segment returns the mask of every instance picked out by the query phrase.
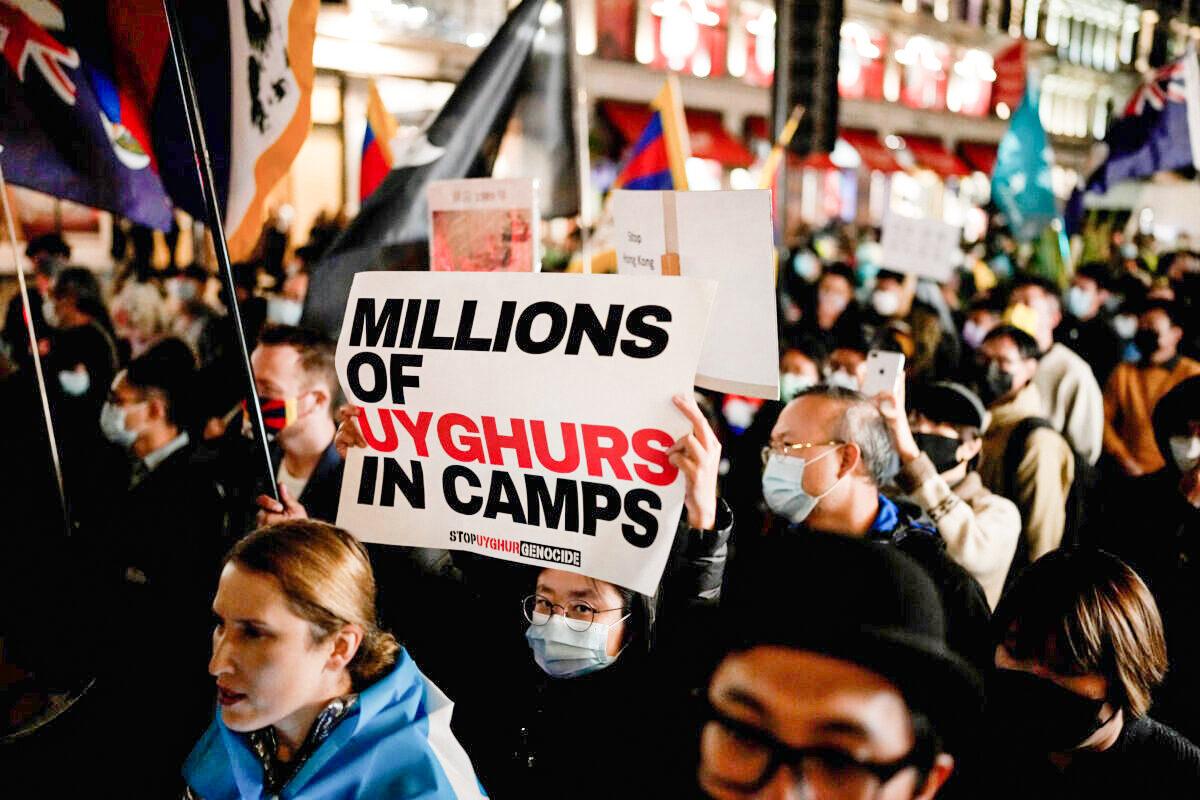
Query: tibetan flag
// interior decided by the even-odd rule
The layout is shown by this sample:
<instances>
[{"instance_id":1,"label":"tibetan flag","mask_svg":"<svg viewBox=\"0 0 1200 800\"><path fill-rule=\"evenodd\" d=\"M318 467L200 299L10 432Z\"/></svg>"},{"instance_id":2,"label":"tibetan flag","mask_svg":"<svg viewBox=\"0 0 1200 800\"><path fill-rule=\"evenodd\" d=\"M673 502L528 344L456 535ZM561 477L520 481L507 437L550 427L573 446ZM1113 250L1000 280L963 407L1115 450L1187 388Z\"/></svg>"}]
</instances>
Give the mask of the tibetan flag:
<instances>
[{"instance_id":1,"label":"tibetan flag","mask_svg":"<svg viewBox=\"0 0 1200 800\"><path fill-rule=\"evenodd\" d=\"M118 214L161 230L171 226L175 206L203 220L204 207L161 0L115 0L99 1L0 0L0 143L6 147L4 167L11 182ZM312 53L319 0L216 0L206 3L180 3L180 19L194 78L231 254L235 261L249 256L261 234L266 194L284 177L308 133L313 70Z\"/></svg>"},{"instance_id":2,"label":"tibetan flag","mask_svg":"<svg viewBox=\"0 0 1200 800\"><path fill-rule=\"evenodd\" d=\"M338 338L353 277L358 272L376 269L428 269L429 209L426 189L431 181L490 175L496 151L519 95L526 88L522 81L535 39L544 27L540 17L546 0L521 0L459 82L450 98L426 129L400 146L393 168L377 189L363 202L361 210L330 247L311 274L302 323Z\"/></svg>"},{"instance_id":3,"label":"tibetan flag","mask_svg":"<svg viewBox=\"0 0 1200 800\"><path fill-rule=\"evenodd\" d=\"M394 166L392 146L396 138L398 127L395 120L385 107L373 79L369 84L369 97L367 109L367 123L363 141L360 168L360 202L375 190Z\"/></svg>"},{"instance_id":4,"label":"tibetan flag","mask_svg":"<svg viewBox=\"0 0 1200 800\"><path fill-rule=\"evenodd\" d=\"M613 189L688 190L685 166L690 153L690 144L677 79L671 75L651 105L653 113L645 128L632 148L621 172L613 185Z\"/></svg>"}]
</instances>

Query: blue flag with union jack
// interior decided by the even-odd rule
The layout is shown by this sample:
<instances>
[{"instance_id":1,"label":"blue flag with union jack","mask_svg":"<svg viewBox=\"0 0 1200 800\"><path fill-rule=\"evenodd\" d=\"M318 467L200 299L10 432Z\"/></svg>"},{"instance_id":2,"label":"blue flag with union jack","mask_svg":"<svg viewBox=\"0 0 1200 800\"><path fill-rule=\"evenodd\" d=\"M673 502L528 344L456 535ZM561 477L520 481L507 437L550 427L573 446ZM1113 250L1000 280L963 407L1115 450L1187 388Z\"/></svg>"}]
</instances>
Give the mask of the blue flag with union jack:
<instances>
[{"instance_id":1,"label":"blue flag with union jack","mask_svg":"<svg viewBox=\"0 0 1200 800\"><path fill-rule=\"evenodd\" d=\"M204 210L161 0L0 0L0 143L5 174L12 183L113 212L154 228L169 228L175 206L201 217ZM186 40L231 255L236 259L247 258L260 236L266 196L285 174L307 135L313 73L312 51L319 0L208 0L179 3L181 28Z\"/></svg>"},{"instance_id":2,"label":"blue flag with union jack","mask_svg":"<svg viewBox=\"0 0 1200 800\"><path fill-rule=\"evenodd\" d=\"M1200 163L1200 71L1195 52L1190 49L1183 57L1151 73L1130 99L1122 116L1113 122L1105 139L1108 155L1087 181L1086 192L1102 192L1118 181L1147 177L1159 171L1180 169Z\"/></svg>"}]
</instances>

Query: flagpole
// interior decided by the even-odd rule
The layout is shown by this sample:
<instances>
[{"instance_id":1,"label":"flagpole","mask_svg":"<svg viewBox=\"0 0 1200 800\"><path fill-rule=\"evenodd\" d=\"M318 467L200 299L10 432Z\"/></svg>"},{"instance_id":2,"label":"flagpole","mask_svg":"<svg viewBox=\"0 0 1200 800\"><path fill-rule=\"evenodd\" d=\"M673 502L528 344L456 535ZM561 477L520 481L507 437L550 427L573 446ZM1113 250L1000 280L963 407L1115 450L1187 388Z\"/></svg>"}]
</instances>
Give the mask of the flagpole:
<instances>
[{"instance_id":1,"label":"flagpole","mask_svg":"<svg viewBox=\"0 0 1200 800\"><path fill-rule=\"evenodd\" d=\"M578 19L575 8L571 7L578 0L562 0L569 6L565 9L572 24L567 26L566 45L569 50L575 108L575 128L578 174L577 178L580 194L579 223L583 274L592 273L591 250L592 227L595 223L590 186L589 113L587 90L582 83L581 59L575 39L574 20Z\"/></svg>"},{"instance_id":2,"label":"flagpole","mask_svg":"<svg viewBox=\"0 0 1200 800\"><path fill-rule=\"evenodd\" d=\"M24 274L20 264L17 250L15 226L7 192L7 184L4 176L2 164L0 164L0 198L2 198L10 247L12 252L14 270L18 279L19 290L23 304L23 314L31 348L31 353L50 449L50 453L66 531L70 536L71 528L56 437L51 414L36 333L33 323L28 289ZM0 146L1 154L4 146Z\"/></svg>"},{"instance_id":3,"label":"flagpole","mask_svg":"<svg viewBox=\"0 0 1200 800\"><path fill-rule=\"evenodd\" d=\"M237 301L234 277L223 226L211 161L201 120L194 82L176 6L176 0L163 0L172 52L191 141L196 158L197 172L219 269L230 301L230 309L247 384L247 408L252 409L255 436L261 449L272 498L279 500L278 487L253 373L244 327Z\"/></svg>"}]
</instances>

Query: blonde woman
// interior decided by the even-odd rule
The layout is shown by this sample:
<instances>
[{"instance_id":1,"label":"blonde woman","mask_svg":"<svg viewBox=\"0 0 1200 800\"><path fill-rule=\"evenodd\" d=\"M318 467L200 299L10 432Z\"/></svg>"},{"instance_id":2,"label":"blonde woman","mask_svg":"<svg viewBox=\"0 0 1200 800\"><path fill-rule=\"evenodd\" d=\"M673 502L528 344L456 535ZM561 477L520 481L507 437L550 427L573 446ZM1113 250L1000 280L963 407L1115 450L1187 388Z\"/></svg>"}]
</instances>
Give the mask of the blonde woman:
<instances>
[{"instance_id":1,"label":"blonde woman","mask_svg":"<svg viewBox=\"0 0 1200 800\"><path fill-rule=\"evenodd\" d=\"M468 758L449 730L452 703L421 672L392 635L376 625L375 579L363 546L343 529L304 519L259 529L239 542L227 556L213 605L216 621L209 671L216 680L219 713L183 765L189 799L222 800L242 797L367 798L417 798L443 800L484 797Z\"/></svg>"}]
</instances>

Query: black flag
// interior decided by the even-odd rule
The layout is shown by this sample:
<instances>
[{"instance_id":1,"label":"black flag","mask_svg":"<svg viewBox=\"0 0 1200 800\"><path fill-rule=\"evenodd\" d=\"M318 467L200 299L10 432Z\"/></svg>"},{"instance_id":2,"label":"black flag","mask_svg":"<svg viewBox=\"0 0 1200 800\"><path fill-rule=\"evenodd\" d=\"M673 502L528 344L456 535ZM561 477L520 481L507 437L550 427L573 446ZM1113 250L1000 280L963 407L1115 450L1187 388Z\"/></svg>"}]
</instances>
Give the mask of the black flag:
<instances>
[{"instance_id":1,"label":"black flag","mask_svg":"<svg viewBox=\"0 0 1200 800\"><path fill-rule=\"evenodd\" d=\"M339 333L353 275L364 270L428 269L428 209L426 189L430 181L489 175L496 151L518 96L536 34L540 29L539 17L545 0L522 0L469 69L432 124L401 153L394 168L375 191L365 200L360 213L336 240L311 275L302 322L336 337Z\"/></svg>"},{"instance_id":2,"label":"black flag","mask_svg":"<svg viewBox=\"0 0 1200 800\"><path fill-rule=\"evenodd\" d=\"M547 0L541 14L542 32L537 35L521 82L521 89L493 175L497 177L537 178L539 185L538 203L541 218L576 217L580 212L580 197L578 151L574 122L575 104L572 62L573 30L571 19L571 0Z\"/></svg>"}]
</instances>

